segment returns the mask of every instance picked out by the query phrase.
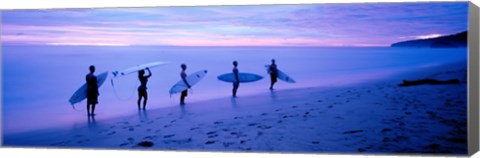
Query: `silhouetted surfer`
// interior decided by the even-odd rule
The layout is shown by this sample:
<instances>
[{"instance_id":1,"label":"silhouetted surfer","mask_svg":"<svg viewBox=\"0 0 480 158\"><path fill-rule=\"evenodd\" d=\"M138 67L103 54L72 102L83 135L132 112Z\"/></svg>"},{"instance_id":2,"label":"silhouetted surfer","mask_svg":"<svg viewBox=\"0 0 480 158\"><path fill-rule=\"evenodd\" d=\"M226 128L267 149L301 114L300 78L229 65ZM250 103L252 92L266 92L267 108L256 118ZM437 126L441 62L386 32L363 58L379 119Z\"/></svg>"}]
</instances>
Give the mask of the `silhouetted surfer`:
<instances>
[{"instance_id":1,"label":"silhouetted surfer","mask_svg":"<svg viewBox=\"0 0 480 158\"><path fill-rule=\"evenodd\" d=\"M181 66L182 70L180 75L182 79L189 89L190 88L191 88L190 84L188 83L186 79L187 75L186 75L185 71L187 67L185 64L182 64ZM187 89L183 91L182 90L180 100L180 104L183 105L185 104L184 100L188 93L188 89Z\"/></svg>"},{"instance_id":2,"label":"silhouetted surfer","mask_svg":"<svg viewBox=\"0 0 480 158\"><path fill-rule=\"evenodd\" d=\"M239 70L237 68L238 64L237 61L234 61L233 63L234 67L233 70L232 70L235 76L235 80L237 81L233 82L233 87L232 94L233 92L233 97L236 97L237 90L239 86L239 82L240 84L238 73L239 75Z\"/></svg>"},{"instance_id":3,"label":"silhouetted surfer","mask_svg":"<svg viewBox=\"0 0 480 158\"><path fill-rule=\"evenodd\" d=\"M89 116L93 116L94 114L95 106L98 102L98 97L99 95L97 82L97 78L94 74L95 70L95 67L92 65L89 67L90 73L86 75L87 93L87 115ZM90 105L92 105L91 112L90 111Z\"/></svg>"},{"instance_id":4,"label":"silhouetted surfer","mask_svg":"<svg viewBox=\"0 0 480 158\"><path fill-rule=\"evenodd\" d=\"M277 65L275 63L275 59L272 59L271 62L272 62L270 66L269 65L268 73L270 74L271 82L270 86L270 90L273 90L273 86L277 81L278 73L277 69Z\"/></svg>"},{"instance_id":5,"label":"silhouetted surfer","mask_svg":"<svg viewBox=\"0 0 480 158\"><path fill-rule=\"evenodd\" d=\"M138 77L141 84L138 88L138 100L137 102L138 108L140 111L140 105L142 97L144 98L143 103L143 109L145 110L146 105L148 97L147 92L147 86L148 78L151 77L152 74L148 67L146 70L150 73L146 76L144 76L145 72L146 71L142 70L138 71Z\"/></svg>"}]
</instances>

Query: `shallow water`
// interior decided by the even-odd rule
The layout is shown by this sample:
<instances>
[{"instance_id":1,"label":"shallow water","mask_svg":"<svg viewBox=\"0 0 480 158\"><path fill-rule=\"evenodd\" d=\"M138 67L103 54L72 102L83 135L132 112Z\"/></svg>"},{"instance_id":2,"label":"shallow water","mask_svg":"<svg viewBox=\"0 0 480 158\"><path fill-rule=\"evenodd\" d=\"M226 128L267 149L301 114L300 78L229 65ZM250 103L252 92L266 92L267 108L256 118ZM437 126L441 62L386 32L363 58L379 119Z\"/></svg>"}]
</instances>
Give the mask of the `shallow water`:
<instances>
[{"instance_id":1,"label":"shallow water","mask_svg":"<svg viewBox=\"0 0 480 158\"><path fill-rule=\"evenodd\" d=\"M186 103L230 96L232 84L217 80L216 76L232 72L232 61L237 60L239 64L238 71L263 75L264 79L257 82L241 84L238 93L239 97L261 93L268 92L269 78L264 67L272 58L276 59L278 67L297 81L296 85L280 81L275 86L277 90L309 87L326 86L340 86L387 78L391 75L404 71L456 62L466 62L467 52L466 48L450 49L404 48L375 47L370 48L336 47L155 47L151 46L137 47L84 47L62 46L4 46L2 55L3 95L3 130L5 134L50 128L58 126L80 126L86 123L85 101L75 105L75 111L67 101L77 88L84 84L89 65L96 65L96 74L106 71L122 70L137 65L155 61L168 61L169 64L151 69L153 74L148 83L148 109L179 105L179 94L169 96L168 91L180 78L180 64L187 64L187 74L205 69L209 72L202 81L193 87L186 99ZM96 121L119 116L128 115L137 112L136 100L137 96L136 88L139 84L136 74L114 78L114 86L108 79L100 89L99 103L96 110Z\"/></svg>"}]
</instances>

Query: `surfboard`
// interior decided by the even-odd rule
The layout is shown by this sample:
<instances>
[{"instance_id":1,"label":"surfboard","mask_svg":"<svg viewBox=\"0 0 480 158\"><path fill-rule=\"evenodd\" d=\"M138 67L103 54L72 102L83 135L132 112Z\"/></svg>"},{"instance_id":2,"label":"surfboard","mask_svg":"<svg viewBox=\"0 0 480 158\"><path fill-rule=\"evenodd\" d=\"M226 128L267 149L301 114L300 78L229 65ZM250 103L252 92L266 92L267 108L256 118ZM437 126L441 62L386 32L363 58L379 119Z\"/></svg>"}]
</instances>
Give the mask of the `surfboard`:
<instances>
[{"instance_id":1,"label":"surfboard","mask_svg":"<svg viewBox=\"0 0 480 158\"><path fill-rule=\"evenodd\" d=\"M85 83L77 90L74 93L69 100L70 103L73 107L73 105L82 101L87 98L87 84ZM105 81L108 76L108 71L102 73L97 76L97 84L99 88Z\"/></svg>"},{"instance_id":2,"label":"surfboard","mask_svg":"<svg viewBox=\"0 0 480 158\"><path fill-rule=\"evenodd\" d=\"M257 81L262 79L263 77L259 75L250 73L239 73L238 76L238 78L241 83L252 82ZM226 73L228 74L224 74L217 77L219 80L227 82L232 82L232 83L236 81L234 73Z\"/></svg>"},{"instance_id":3,"label":"surfboard","mask_svg":"<svg viewBox=\"0 0 480 158\"><path fill-rule=\"evenodd\" d=\"M286 82L291 83L296 83L296 81L292 78L277 68L277 78ZM268 73L269 69L270 65L265 65L267 71Z\"/></svg>"},{"instance_id":4,"label":"surfboard","mask_svg":"<svg viewBox=\"0 0 480 158\"><path fill-rule=\"evenodd\" d=\"M118 77L130 74L147 68L151 68L156 67L158 66L167 64L169 62L156 61L158 62L153 62L140 65L135 66L121 71L113 71L112 73L114 77Z\"/></svg>"},{"instance_id":5,"label":"surfboard","mask_svg":"<svg viewBox=\"0 0 480 158\"><path fill-rule=\"evenodd\" d=\"M196 84L201 80L202 80L207 73L207 70L202 70L189 75L185 78L187 82L188 82L190 86L194 86ZM181 92L187 89L189 89L183 80L181 80L176 83L176 84L171 87L170 92L169 90L170 95Z\"/></svg>"}]
</instances>

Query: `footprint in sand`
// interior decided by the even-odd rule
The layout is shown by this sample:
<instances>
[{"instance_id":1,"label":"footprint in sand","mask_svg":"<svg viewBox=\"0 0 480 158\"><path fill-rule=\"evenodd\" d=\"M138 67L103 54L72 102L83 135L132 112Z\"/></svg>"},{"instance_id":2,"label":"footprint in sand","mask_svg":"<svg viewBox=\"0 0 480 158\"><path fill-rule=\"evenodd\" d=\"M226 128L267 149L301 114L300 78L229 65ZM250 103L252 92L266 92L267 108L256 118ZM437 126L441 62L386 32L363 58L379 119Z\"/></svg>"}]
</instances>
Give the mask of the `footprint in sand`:
<instances>
[{"instance_id":1,"label":"footprint in sand","mask_svg":"<svg viewBox=\"0 0 480 158\"><path fill-rule=\"evenodd\" d=\"M250 124L247 125L249 126L256 126L258 124L254 123L250 123Z\"/></svg>"},{"instance_id":2,"label":"footprint in sand","mask_svg":"<svg viewBox=\"0 0 480 158\"><path fill-rule=\"evenodd\" d=\"M143 147L151 147L155 144L153 142L147 141L143 141L139 143L136 145Z\"/></svg>"},{"instance_id":3,"label":"footprint in sand","mask_svg":"<svg viewBox=\"0 0 480 158\"><path fill-rule=\"evenodd\" d=\"M213 123L216 125L220 124L224 124L223 123L222 121L217 121Z\"/></svg>"},{"instance_id":4,"label":"footprint in sand","mask_svg":"<svg viewBox=\"0 0 480 158\"><path fill-rule=\"evenodd\" d=\"M215 131L210 131L212 132L208 132L207 135L210 135L218 133Z\"/></svg>"},{"instance_id":5,"label":"footprint in sand","mask_svg":"<svg viewBox=\"0 0 480 158\"><path fill-rule=\"evenodd\" d=\"M263 135L263 132L259 131L258 133L257 131L257 136L259 136Z\"/></svg>"},{"instance_id":6,"label":"footprint in sand","mask_svg":"<svg viewBox=\"0 0 480 158\"><path fill-rule=\"evenodd\" d=\"M230 142L224 142L223 145L224 147L228 147L235 144L236 143Z\"/></svg>"},{"instance_id":7,"label":"footprint in sand","mask_svg":"<svg viewBox=\"0 0 480 158\"><path fill-rule=\"evenodd\" d=\"M265 116L269 114L267 113L262 113L261 116Z\"/></svg>"},{"instance_id":8,"label":"footprint in sand","mask_svg":"<svg viewBox=\"0 0 480 158\"><path fill-rule=\"evenodd\" d=\"M198 127L194 127L189 129L192 130L190 131L201 129Z\"/></svg>"},{"instance_id":9,"label":"footprint in sand","mask_svg":"<svg viewBox=\"0 0 480 158\"><path fill-rule=\"evenodd\" d=\"M239 133L235 132L231 132L230 135L239 135Z\"/></svg>"},{"instance_id":10,"label":"footprint in sand","mask_svg":"<svg viewBox=\"0 0 480 158\"><path fill-rule=\"evenodd\" d=\"M218 134L213 134L215 135L209 135L208 138L213 138L218 137Z\"/></svg>"},{"instance_id":11,"label":"footprint in sand","mask_svg":"<svg viewBox=\"0 0 480 158\"><path fill-rule=\"evenodd\" d=\"M130 130L128 131L134 131L134 128L132 127L128 129Z\"/></svg>"},{"instance_id":12,"label":"footprint in sand","mask_svg":"<svg viewBox=\"0 0 480 158\"><path fill-rule=\"evenodd\" d=\"M108 133L108 135L112 135L116 133L115 131Z\"/></svg>"},{"instance_id":13,"label":"footprint in sand","mask_svg":"<svg viewBox=\"0 0 480 158\"><path fill-rule=\"evenodd\" d=\"M273 127L271 126L264 125L261 125L257 126L257 128L264 129L269 129Z\"/></svg>"},{"instance_id":14,"label":"footprint in sand","mask_svg":"<svg viewBox=\"0 0 480 158\"><path fill-rule=\"evenodd\" d=\"M342 133L344 134L352 134L364 132L364 130L350 130L352 131L346 131Z\"/></svg>"},{"instance_id":15,"label":"footprint in sand","mask_svg":"<svg viewBox=\"0 0 480 158\"><path fill-rule=\"evenodd\" d=\"M171 140L164 140L163 142L166 144L173 144L171 143L180 144L184 144L192 142L192 138L188 138L188 139Z\"/></svg>"},{"instance_id":16,"label":"footprint in sand","mask_svg":"<svg viewBox=\"0 0 480 158\"><path fill-rule=\"evenodd\" d=\"M385 128L384 129L383 128L381 132L383 133L390 132L393 130L389 128Z\"/></svg>"},{"instance_id":17,"label":"footprint in sand","mask_svg":"<svg viewBox=\"0 0 480 158\"><path fill-rule=\"evenodd\" d=\"M204 144L210 145L208 144L214 144L216 142L214 141L208 141Z\"/></svg>"},{"instance_id":18,"label":"footprint in sand","mask_svg":"<svg viewBox=\"0 0 480 158\"><path fill-rule=\"evenodd\" d=\"M170 138L175 136L175 134L170 134L172 135L167 135L163 137L165 138Z\"/></svg>"}]
</instances>

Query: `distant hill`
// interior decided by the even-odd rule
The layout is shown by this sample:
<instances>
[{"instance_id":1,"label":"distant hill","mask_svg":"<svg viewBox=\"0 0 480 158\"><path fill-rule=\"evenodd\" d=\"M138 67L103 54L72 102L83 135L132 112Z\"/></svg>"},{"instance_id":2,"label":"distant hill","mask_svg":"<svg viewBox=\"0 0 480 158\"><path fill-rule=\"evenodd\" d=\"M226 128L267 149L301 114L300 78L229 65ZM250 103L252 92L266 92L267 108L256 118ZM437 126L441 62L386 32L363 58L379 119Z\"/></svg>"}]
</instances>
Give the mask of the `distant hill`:
<instances>
[{"instance_id":1,"label":"distant hill","mask_svg":"<svg viewBox=\"0 0 480 158\"><path fill-rule=\"evenodd\" d=\"M395 43L390 46L392 47L420 47L441 48L447 48L466 47L467 45L467 31L465 31L460 33L434 38L428 39L412 40Z\"/></svg>"}]
</instances>

